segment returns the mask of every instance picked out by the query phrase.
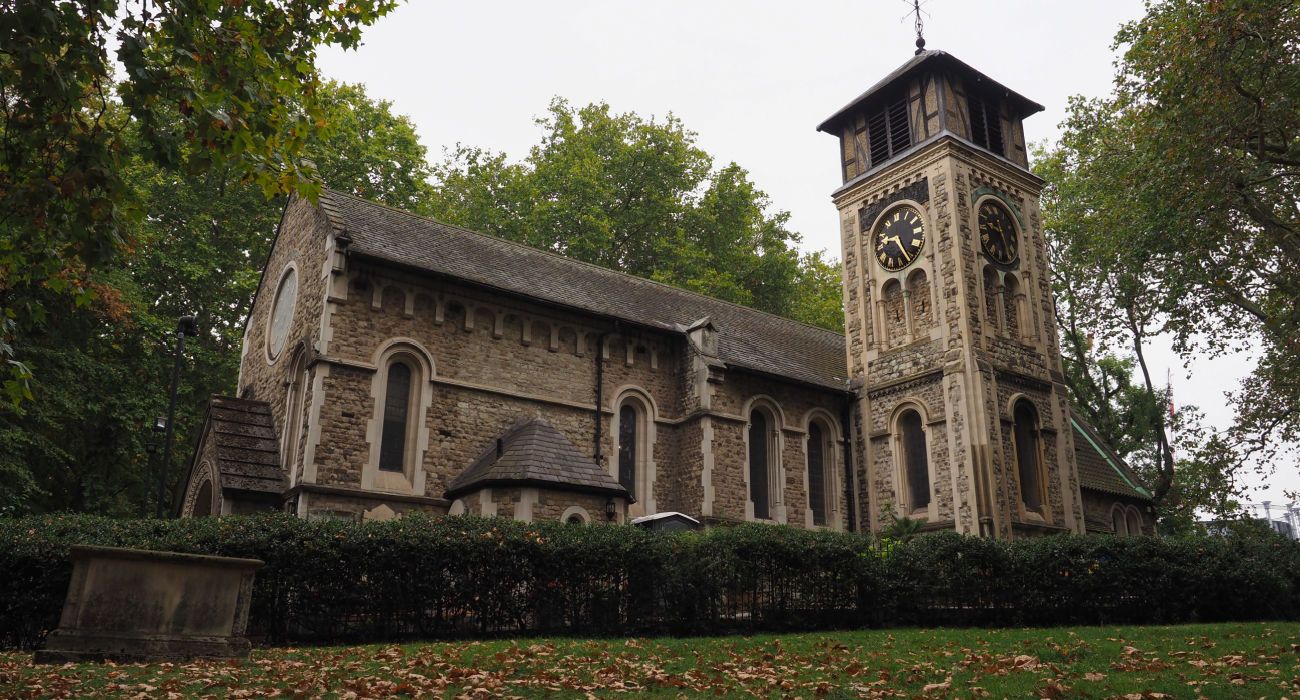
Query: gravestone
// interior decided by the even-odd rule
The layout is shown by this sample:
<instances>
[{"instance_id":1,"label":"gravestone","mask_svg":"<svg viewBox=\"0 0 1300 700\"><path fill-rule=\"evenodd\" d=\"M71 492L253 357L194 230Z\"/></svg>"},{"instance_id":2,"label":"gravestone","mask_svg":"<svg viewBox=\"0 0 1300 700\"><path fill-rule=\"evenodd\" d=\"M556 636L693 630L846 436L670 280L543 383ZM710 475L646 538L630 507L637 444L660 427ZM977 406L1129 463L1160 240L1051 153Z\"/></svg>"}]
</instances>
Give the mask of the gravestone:
<instances>
[{"instance_id":1,"label":"gravestone","mask_svg":"<svg viewBox=\"0 0 1300 700\"><path fill-rule=\"evenodd\" d=\"M246 658L251 644L244 638L255 571L264 564L259 560L106 547L78 546L72 548L73 572L58 629L50 634L43 648L35 653L36 663L56 663L105 660L122 661L179 660L197 658Z\"/></svg>"}]
</instances>

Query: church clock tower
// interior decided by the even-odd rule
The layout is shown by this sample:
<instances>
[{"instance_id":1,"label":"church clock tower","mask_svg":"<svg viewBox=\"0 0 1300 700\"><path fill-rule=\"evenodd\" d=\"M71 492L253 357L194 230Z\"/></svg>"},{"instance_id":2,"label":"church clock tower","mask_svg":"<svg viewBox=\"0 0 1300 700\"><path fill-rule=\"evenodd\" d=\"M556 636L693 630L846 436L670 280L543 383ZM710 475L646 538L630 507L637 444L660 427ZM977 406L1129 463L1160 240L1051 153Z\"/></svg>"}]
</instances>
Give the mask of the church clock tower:
<instances>
[{"instance_id":1,"label":"church clock tower","mask_svg":"<svg viewBox=\"0 0 1300 700\"><path fill-rule=\"evenodd\" d=\"M1008 538L1085 530L1081 495L1058 341L1039 198L1043 182L1029 171L1022 119L1044 109L946 53L923 50L822 123L819 130L839 137L843 185L833 193L841 223L847 365L859 393L853 410L854 496L862 528L879 531L894 516L925 520L925 528Z\"/></svg>"}]
</instances>

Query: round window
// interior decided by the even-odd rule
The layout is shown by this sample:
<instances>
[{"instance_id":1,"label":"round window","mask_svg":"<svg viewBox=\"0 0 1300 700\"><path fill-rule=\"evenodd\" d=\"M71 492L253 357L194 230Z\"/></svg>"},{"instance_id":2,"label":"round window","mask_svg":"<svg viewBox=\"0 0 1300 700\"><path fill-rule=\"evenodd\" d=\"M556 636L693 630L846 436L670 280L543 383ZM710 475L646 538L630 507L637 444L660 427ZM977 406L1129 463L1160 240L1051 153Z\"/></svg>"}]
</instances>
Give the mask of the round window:
<instances>
[{"instance_id":1,"label":"round window","mask_svg":"<svg viewBox=\"0 0 1300 700\"><path fill-rule=\"evenodd\" d=\"M294 268L290 267L284 273L277 289L268 328L268 354L271 359L275 359L280 354L287 342L295 304L297 287L296 272Z\"/></svg>"}]
</instances>

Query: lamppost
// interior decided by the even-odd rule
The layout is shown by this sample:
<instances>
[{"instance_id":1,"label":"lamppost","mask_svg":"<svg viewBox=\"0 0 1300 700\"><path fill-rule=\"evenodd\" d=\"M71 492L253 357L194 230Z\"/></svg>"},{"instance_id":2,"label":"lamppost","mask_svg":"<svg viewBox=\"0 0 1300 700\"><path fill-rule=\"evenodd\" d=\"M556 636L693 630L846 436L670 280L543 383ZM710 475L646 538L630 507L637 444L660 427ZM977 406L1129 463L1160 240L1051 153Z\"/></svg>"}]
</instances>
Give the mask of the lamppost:
<instances>
[{"instance_id":1,"label":"lamppost","mask_svg":"<svg viewBox=\"0 0 1300 700\"><path fill-rule=\"evenodd\" d=\"M194 316L179 317L176 333L177 337L169 399L168 411L164 428L165 432L162 463L158 471L158 488L156 514L159 518L164 517L164 503L166 487L166 476L171 464L171 456L174 437L174 420L181 366L183 361L184 344L186 335L197 335L197 327Z\"/></svg>"},{"instance_id":2,"label":"lamppost","mask_svg":"<svg viewBox=\"0 0 1300 700\"><path fill-rule=\"evenodd\" d=\"M162 482L162 466L160 462L158 453L166 426L166 416L158 416L153 424L149 426L149 434L146 440L147 461L150 473L158 481ZM156 506L156 513L161 513L162 509L160 501Z\"/></svg>"}]
</instances>

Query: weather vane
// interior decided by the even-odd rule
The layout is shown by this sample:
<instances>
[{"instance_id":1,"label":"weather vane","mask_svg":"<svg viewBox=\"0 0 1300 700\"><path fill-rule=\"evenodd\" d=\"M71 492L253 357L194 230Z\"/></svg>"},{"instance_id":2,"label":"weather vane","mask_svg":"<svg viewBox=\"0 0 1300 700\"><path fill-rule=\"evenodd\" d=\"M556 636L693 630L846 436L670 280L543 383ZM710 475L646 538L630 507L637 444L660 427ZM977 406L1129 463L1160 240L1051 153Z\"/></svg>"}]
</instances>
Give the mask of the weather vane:
<instances>
[{"instance_id":1,"label":"weather vane","mask_svg":"<svg viewBox=\"0 0 1300 700\"><path fill-rule=\"evenodd\" d=\"M914 16L914 25L916 33L916 40L915 44L917 48L915 53L919 55L925 51L925 40L923 36L923 20L921 6L923 0L910 0L913 7L911 14Z\"/></svg>"}]
</instances>

